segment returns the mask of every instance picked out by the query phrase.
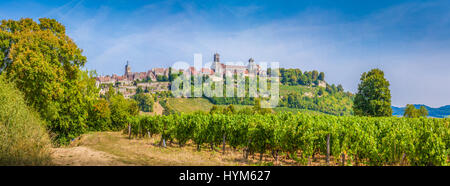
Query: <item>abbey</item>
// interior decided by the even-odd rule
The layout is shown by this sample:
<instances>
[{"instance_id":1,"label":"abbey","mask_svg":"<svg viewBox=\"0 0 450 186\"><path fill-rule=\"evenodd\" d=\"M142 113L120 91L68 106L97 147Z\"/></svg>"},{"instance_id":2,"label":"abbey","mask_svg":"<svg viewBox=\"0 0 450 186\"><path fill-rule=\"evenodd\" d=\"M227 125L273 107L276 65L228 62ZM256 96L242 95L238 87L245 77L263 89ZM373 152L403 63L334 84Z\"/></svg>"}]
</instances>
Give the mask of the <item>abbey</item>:
<instances>
[{"instance_id":1,"label":"abbey","mask_svg":"<svg viewBox=\"0 0 450 186\"><path fill-rule=\"evenodd\" d=\"M255 63L253 58L249 58L247 66L233 65L227 65L220 62L220 55L215 52L213 62L210 68L206 68L196 69L194 67L190 67L185 70L176 70L185 74L185 73L193 75L203 75L210 76L215 74L220 76L227 75L240 74L244 76L259 75L264 74L265 71L261 70L260 66ZM162 81L168 81L170 71L169 68L153 68L145 72L132 72L131 67L128 61L125 66L124 74L121 76L114 74L110 76L109 75L96 77L98 84L103 84L120 82L124 84L129 84L134 81L138 81L149 80L153 82Z\"/></svg>"},{"instance_id":2,"label":"abbey","mask_svg":"<svg viewBox=\"0 0 450 186\"><path fill-rule=\"evenodd\" d=\"M211 64L211 69L216 73L218 73L222 75L225 74L229 75L234 74L243 74L244 76L248 76L249 74L253 74L258 75L261 71L260 66L256 64L255 63L253 58L250 58L247 66L230 65L226 65L222 63L220 63L220 56L217 52L214 55L214 61L212 65Z\"/></svg>"}]
</instances>

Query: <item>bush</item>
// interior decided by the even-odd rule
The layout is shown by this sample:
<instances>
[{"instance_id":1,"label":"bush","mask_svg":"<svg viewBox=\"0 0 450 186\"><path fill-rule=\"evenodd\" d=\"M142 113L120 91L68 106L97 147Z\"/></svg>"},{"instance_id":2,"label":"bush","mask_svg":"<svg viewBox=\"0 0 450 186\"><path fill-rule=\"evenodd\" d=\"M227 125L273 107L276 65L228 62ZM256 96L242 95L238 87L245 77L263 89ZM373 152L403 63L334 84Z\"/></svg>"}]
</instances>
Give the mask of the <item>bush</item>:
<instances>
[{"instance_id":1,"label":"bush","mask_svg":"<svg viewBox=\"0 0 450 186\"><path fill-rule=\"evenodd\" d=\"M117 94L110 98L111 121L112 123L111 130L121 130L126 126L128 125L129 119L131 116L135 116L139 114L139 109L138 105L136 101L129 99L125 99L122 94Z\"/></svg>"},{"instance_id":2,"label":"bush","mask_svg":"<svg viewBox=\"0 0 450 186\"><path fill-rule=\"evenodd\" d=\"M26 106L22 93L16 89L13 85L5 80L4 75L0 75L0 155L0 165L48 165L50 162L50 152L49 150L51 145L49 137L45 129L45 124L39 117L37 113L30 108Z\"/></svg>"},{"instance_id":3,"label":"bush","mask_svg":"<svg viewBox=\"0 0 450 186\"><path fill-rule=\"evenodd\" d=\"M112 128L111 123L111 111L109 107L109 103L107 100L103 99L97 99L89 111L88 123L88 127L90 131L104 131L109 130Z\"/></svg>"}]
</instances>

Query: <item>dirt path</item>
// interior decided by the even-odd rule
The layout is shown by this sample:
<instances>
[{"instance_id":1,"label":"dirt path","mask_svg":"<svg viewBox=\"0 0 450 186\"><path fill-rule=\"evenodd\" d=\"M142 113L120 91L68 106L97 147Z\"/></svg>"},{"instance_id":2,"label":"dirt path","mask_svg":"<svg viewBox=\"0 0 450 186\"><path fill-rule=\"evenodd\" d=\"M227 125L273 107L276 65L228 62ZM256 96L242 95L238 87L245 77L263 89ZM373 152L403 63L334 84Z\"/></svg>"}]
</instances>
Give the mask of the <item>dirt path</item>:
<instances>
[{"instance_id":1,"label":"dirt path","mask_svg":"<svg viewBox=\"0 0 450 186\"><path fill-rule=\"evenodd\" d=\"M195 145L190 144L181 148L177 145L168 143L168 148L162 148L157 145L161 136L153 136L153 138L139 139L128 139L127 135L122 134L122 132L97 132L82 135L80 139L74 141L67 147L52 149L52 160L55 165L70 166L101 166L142 165L158 165L162 166L171 165L184 165L188 166L197 165L245 165L249 163L242 159L241 153L233 153L229 152L224 157L219 149L212 151L205 146L202 151L198 152Z\"/></svg>"},{"instance_id":2,"label":"dirt path","mask_svg":"<svg viewBox=\"0 0 450 186\"><path fill-rule=\"evenodd\" d=\"M93 165L97 166L116 165L130 165L119 161L117 156L104 152L91 149L91 148L80 146L76 147L56 148L52 148L52 160L55 165L72 166L78 166Z\"/></svg>"},{"instance_id":3,"label":"dirt path","mask_svg":"<svg viewBox=\"0 0 450 186\"><path fill-rule=\"evenodd\" d=\"M158 145L160 138L159 134L149 138L131 139L126 135L121 132L92 132L81 136L80 138L74 141L67 147L52 149L52 160L55 165L82 166L105 166L142 165L175 166L209 166L213 165L218 166L263 165L274 165L274 159L270 153L265 153L263 157L263 162L259 161L259 154L250 155L248 159L244 159L242 149L234 150L227 146L225 155L223 155L221 146L210 149L209 145L202 145L201 151L197 151L197 146L191 142L181 147L175 143L167 142L167 148L163 148ZM279 159L278 165L300 165L300 164L284 156ZM307 164L314 166L326 165L325 156L316 156L316 160ZM336 161L331 157L332 165L339 165L340 162Z\"/></svg>"}]
</instances>

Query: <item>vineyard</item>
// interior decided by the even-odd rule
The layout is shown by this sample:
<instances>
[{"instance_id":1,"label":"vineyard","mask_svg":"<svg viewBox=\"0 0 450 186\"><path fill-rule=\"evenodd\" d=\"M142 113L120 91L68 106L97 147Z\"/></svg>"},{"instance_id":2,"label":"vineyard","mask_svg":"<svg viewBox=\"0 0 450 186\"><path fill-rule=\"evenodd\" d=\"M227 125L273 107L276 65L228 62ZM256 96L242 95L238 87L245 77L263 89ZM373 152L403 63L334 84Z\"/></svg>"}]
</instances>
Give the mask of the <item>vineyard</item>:
<instances>
[{"instance_id":1,"label":"vineyard","mask_svg":"<svg viewBox=\"0 0 450 186\"><path fill-rule=\"evenodd\" d=\"M294 160L303 165L307 165L315 156L325 156L328 163L331 156L344 165L448 165L450 140L449 119L418 118L398 118L394 117L378 118L348 116L314 115L285 113L261 115L230 114L232 115L196 113L192 114L174 114L166 116L140 116L131 118L125 131L132 137L140 138L157 134L161 135L160 145L165 146L167 141L176 141L181 147L191 140L197 146L197 150L201 150L202 145L212 148L219 146L225 151L226 145L234 149L242 150L242 154L246 159L249 154L259 153L260 157L265 153L270 153L276 162L281 156Z\"/></svg>"}]
</instances>

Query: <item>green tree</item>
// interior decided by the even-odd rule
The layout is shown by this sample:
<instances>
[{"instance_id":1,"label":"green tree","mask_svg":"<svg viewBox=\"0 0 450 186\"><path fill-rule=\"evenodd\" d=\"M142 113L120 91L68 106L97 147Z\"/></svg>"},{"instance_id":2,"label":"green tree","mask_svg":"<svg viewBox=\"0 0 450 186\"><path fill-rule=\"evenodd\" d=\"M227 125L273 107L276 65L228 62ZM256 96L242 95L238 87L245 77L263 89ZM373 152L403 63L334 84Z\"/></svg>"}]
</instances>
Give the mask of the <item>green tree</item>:
<instances>
[{"instance_id":1,"label":"green tree","mask_svg":"<svg viewBox=\"0 0 450 186\"><path fill-rule=\"evenodd\" d=\"M150 94L138 93L140 94L135 94L133 97L133 99L137 101L138 105L140 110L144 112L153 112L153 108L154 100Z\"/></svg>"},{"instance_id":2,"label":"green tree","mask_svg":"<svg viewBox=\"0 0 450 186\"><path fill-rule=\"evenodd\" d=\"M415 118L419 117L419 113L417 109L416 109L414 105L410 104L407 104L404 112L404 117L411 118Z\"/></svg>"},{"instance_id":3,"label":"green tree","mask_svg":"<svg viewBox=\"0 0 450 186\"><path fill-rule=\"evenodd\" d=\"M361 81L358 87L358 91L355 96L353 108L355 115L380 117L383 116L392 116L391 100L391 96L389 88L389 83L384 76L384 72L379 69L373 69L368 72L364 72L361 77Z\"/></svg>"},{"instance_id":4,"label":"green tree","mask_svg":"<svg viewBox=\"0 0 450 186\"><path fill-rule=\"evenodd\" d=\"M114 96L110 98L110 103L111 117L112 127L111 125L111 130L120 130L127 126L130 117L135 116L139 114L139 108L137 102L131 99L126 99L120 94L115 94Z\"/></svg>"},{"instance_id":5,"label":"green tree","mask_svg":"<svg viewBox=\"0 0 450 186\"><path fill-rule=\"evenodd\" d=\"M18 21L10 20L2 20L0 27L0 73L5 74L10 81L14 82L17 88L24 94L27 104L31 106L38 111L42 119L46 121L51 132L55 134L56 140L62 143L66 143L70 140L86 131L89 107L92 106L93 102L98 96L98 90L95 86L95 80L91 73L80 70L86 64L86 57L82 55L82 51L65 32L65 27L55 20L46 18L40 18L38 24L29 18L25 18Z\"/></svg>"},{"instance_id":6,"label":"green tree","mask_svg":"<svg viewBox=\"0 0 450 186\"><path fill-rule=\"evenodd\" d=\"M103 99L97 99L89 111L89 118L87 123L88 123L89 130L94 131L99 131L110 130L111 128L111 111L109 107L109 103L107 100Z\"/></svg>"},{"instance_id":7,"label":"green tree","mask_svg":"<svg viewBox=\"0 0 450 186\"><path fill-rule=\"evenodd\" d=\"M344 88L343 87L340 83L337 87L338 92L343 92L344 90Z\"/></svg>"},{"instance_id":8,"label":"green tree","mask_svg":"<svg viewBox=\"0 0 450 186\"><path fill-rule=\"evenodd\" d=\"M145 92L144 91L142 87L140 86L138 86L136 90L136 94L140 94Z\"/></svg>"},{"instance_id":9,"label":"green tree","mask_svg":"<svg viewBox=\"0 0 450 186\"><path fill-rule=\"evenodd\" d=\"M318 91L318 95L321 96L324 94L324 88L320 87Z\"/></svg>"},{"instance_id":10,"label":"green tree","mask_svg":"<svg viewBox=\"0 0 450 186\"><path fill-rule=\"evenodd\" d=\"M324 72L320 72L318 78L319 80L324 81L325 76Z\"/></svg>"},{"instance_id":11,"label":"green tree","mask_svg":"<svg viewBox=\"0 0 450 186\"><path fill-rule=\"evenodd\" d=\"M428 114L428 110L424 107L426 106L421 106L418 111L418 115L421 117L427 117L429 113Z\"/></svg>"},{"instance_id":12,"label":"green tree","mask_svg":"<svg viewBox=\"0 0 450 186\"><path fill-rule=\"evenodd\" d=\"M318 78L319 74L317 70L313 70L312 73L312 78L311 76L312 80L312 81L316 81Z\"/></svg>"}]
</instances>

